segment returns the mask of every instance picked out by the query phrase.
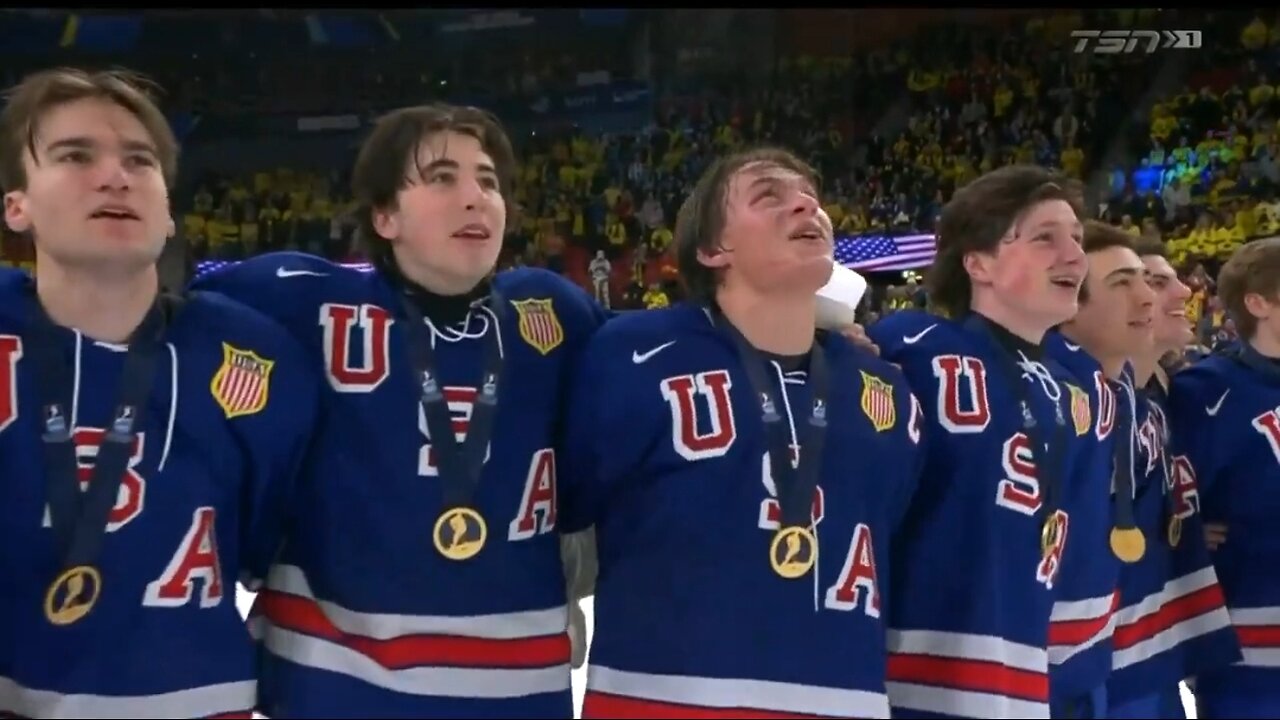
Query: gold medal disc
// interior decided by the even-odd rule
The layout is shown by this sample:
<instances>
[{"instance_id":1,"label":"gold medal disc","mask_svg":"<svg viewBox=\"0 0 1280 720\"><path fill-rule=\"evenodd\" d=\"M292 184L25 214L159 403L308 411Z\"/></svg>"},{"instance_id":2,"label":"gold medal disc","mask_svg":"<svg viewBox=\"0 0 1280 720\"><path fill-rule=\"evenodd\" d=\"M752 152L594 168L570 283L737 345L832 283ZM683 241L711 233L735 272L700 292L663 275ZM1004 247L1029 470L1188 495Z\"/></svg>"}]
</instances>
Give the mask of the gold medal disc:
<instances>
[{"instance_id":1,"label":"gold medal disc","mask_svg":"<svg viewBox=\"0 0 1280 720\"><path fill-rule=\"evenodd\" d=\"M455 507L447 510L439 516L433 529L433 539L435 547L445 558L458 561L468 560L479 553L487 541L487 526L482 516L476 511L467 507Z\"/></svg>"}]
</instances>

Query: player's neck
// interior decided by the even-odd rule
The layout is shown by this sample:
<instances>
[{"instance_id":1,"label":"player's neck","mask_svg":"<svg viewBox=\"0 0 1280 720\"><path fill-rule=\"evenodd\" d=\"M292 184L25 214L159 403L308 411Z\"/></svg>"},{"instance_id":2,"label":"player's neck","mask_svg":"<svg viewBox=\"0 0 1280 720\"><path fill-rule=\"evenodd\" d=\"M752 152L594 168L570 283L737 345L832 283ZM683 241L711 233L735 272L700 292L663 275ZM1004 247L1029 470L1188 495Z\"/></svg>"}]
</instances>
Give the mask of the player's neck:
<instances>
[{"instance_id":1,"label":"player's neck","mask_svg":"<svg viewBox=\"0 0 1280 720\"><path fill-rule=\"evenodd\" d=\"M37 295L45 311L56 324L77 330L96 341L119 344L125 343L143 320L155 301L159 291L158 273L154 265L117 275L106 274L99 269L85 270L69 268L47 260L36 264Z\"/></svg>"},{"instance_id":2,"label":"player's neck","mask_svg":"<svg viewBox=\"0 0 1280 720\"><path fill-rule=\"evenodd\" d=\"M1013 335L1034 345L1040 345L1048 328L1044 326L1042 322L1029 320L1004 304L996 301L987 294L975 294L971 303L971 310L980 314L1003 328Z\"/></svg>"},{"instance_id":3,"label":"player's neck","mask_svg":"<svg viewBox=\"0 0 1280 720\"><path fill-rule=\"evenodd\" d=\"M470 293L482 282L484 278L464 278L439 272L431 268L413 262L402 254L395 253L395 267L404 280L430 293L445 297L466 295Z\"/></svg>"},{"instance_id":4,"label":"player's neck","mask_svg":"<svg viewBox=\"0 0 1280 720\"><path fill-rule=\"evenodd\" d=\"M1131 359L1127 356L1112 357L1098 351L1080 338L1076 337L1071 324L1067 324L1060 327L1059 331L1063 337L1072 343L1079 346L1101 366L1104 376L1112 380L1121 380L1125 364Z\"/></svg>"},{"instance_id":5,"label":"player's neck","mask_svg":"<svg viewBox=\"0 0 1280 720\"><path fill-rule=\"evenodd\" d=\"M1270 359L1280 359L1280 340L1261 328L1260 327L1248 341L1249 345L1257 352L1261 355Z\"/></svg>"},{"instance_id":6,"label":"player's neck","mask_svg":"<svg viewBox=\"0 0 1280 720\"><path fill-rule=\"evenodd\" d=\"M808 352L813 345L816 327L816 294L791 298L760 295L744 287L729 288L722 285L716 294L716 303L725 316L757 350L780 355L801 355Z\"/></svg>"},{"instance_id":7,"label":"player's neck","mask_svg":"<svg viewBox=\"0 0 1280 720\"><path fill-rule=\"evenodd\" d=\"M1137 354L1131 360L1134 373L1135 387L1143 387L1147 385L1152 377L1157 376L1161 370L1160 361L1171 349L1158 347L1148 352Z\"/></svg>"}]
</instances>

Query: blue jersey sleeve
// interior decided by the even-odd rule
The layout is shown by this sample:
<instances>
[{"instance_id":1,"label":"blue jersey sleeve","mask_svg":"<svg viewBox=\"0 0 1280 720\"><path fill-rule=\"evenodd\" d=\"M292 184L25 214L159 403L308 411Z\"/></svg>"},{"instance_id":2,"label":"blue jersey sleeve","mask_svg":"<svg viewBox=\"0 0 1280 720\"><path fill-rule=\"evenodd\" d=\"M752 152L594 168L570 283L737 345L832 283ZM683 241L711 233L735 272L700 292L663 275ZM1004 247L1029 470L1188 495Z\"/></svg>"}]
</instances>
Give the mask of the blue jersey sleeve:
<instances>
[{"instance_id":1,"label":"blue jersey sleeve","mask_svg":"<svg viewBox=\"0 0 1280 720\"><path fill-rule=\"evenodd\" d=\"M260 411L228 417L227 423L244 457L241 538L242 574L252 580L262 579L281 545L291 512L297 482L317 427L321 378L303 350L278 324L246 308L235 319L237 336L270 363L264 404Z\"/></svg>"}]
</instances>

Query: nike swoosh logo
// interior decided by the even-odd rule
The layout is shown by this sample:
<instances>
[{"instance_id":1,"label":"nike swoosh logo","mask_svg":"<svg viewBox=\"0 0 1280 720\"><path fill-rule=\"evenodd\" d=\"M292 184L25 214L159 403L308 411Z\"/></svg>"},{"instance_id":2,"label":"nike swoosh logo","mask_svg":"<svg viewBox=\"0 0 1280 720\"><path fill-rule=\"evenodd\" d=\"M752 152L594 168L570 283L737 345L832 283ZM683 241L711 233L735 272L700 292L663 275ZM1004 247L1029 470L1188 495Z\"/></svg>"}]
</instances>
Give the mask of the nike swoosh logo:
<instances>
[{"instance_id":1,"label":"nike swoosh logo","mask_svg":"<svg viewBox=\"0 0 1280 720\"><path fill-rule=\"evenodd\" d=\"M923 337L938 325L935 323L921 331L917 334L908 336L903 336L903 342L906 344L914 344L920 341Z\"/></svg>"},{"instance_id":2,"label":"nike swoosh logo","mask_svg":"<svg viewBox=\"0 0 1280 720\"><path fill-rule=\"evenodd\" d=\"M632 360L634 364L642 364L660 352L673 345L677 341L670 341L643 353L633 351Z\"/></svg>"},{"instance_id":3,"label":"nike swoosh logo","mask_svg":"<svg viewBox=\"0 0 1280 720\"><path fill-rule=\"evenodd\" d=\"M1213 406L1206 406L1206 413L1211 417L1216 416L1221 409L1226 397L1230 393L1230 389L1227 389Z\"/></svg>"},{"instance_id":4,"label":"nike swoosh logo","mask_svg":"<svg viewBox=\"0 0 1280 720\"><path fill-rule=\"evenodd\" d=\"M282 267L277 269L276 274L277 278L286 278L300 276L318 276L322 277L328 274L305 270L289 270Z\"/></svg>"}]
</instances>

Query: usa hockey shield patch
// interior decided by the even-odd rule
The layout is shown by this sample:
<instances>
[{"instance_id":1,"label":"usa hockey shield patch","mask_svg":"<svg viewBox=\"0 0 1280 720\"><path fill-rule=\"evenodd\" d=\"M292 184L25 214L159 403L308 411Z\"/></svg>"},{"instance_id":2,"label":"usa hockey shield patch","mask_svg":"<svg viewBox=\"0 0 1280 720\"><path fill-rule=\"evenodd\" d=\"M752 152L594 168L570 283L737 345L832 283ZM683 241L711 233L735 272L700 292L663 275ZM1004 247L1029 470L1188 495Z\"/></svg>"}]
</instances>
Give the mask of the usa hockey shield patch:
<instances>
[{"instance_id":1,"label":"usa hockey shield patch","mask_svg":"<svg viewBox=\"0 0 1280 720\"><path fill-rule=\"evenodd\" d=\"M893 427L896 421L896 411L892 387L887 383L879 378L864 371L860 371L863 382L863 388L861 398L861 408L870 421L877 432L883 432Z\"/></svg>"},{"instance_id":2,"label":"usa hockey shield patch","mask_svg":"<svg viewBox=\"0 0 1280 720\"><path fill-rule=\"evenodd\" d=\"M223 342L223 363L213 377L210 386L213 397L222 409L228 419L260 412L267 404L269 393L269 380L275 361L265 359L250 351L237 348Z\"/></svg>"},{"instance_id":3,"label":"usa hockey shield patch","mask_svg":"<svg viewBox=\"0 0 1280 720\"><path fill-rule=\"evenodd\" d=\"M518 314L518 329L521 337L533 348L545 356L564 341L564 330L554 310L551 298L541 299L511 300Z\"/></svg>"},{"instance_id":4,"label":"usa hockey shield patch","mask_svg":"<svg viewBox=\"0 0 1280 720\"><path fill-rule=\"evenodd\" d=\"M1075 430L1078 436L1083 436L1088 433L1092 423L1089 399L1087 394L1083 389L1067 383L1070 392L1071 404L1071 413Z\"/></svg>"}]
</instances>

